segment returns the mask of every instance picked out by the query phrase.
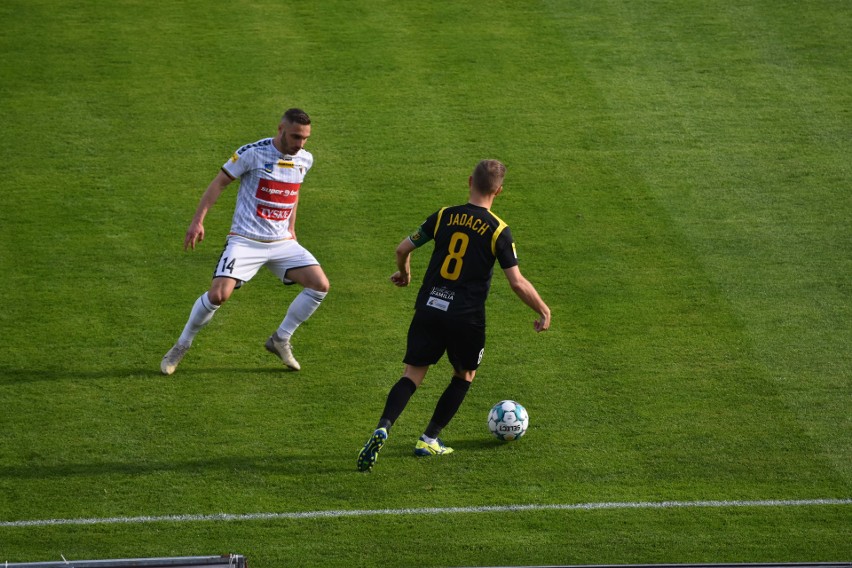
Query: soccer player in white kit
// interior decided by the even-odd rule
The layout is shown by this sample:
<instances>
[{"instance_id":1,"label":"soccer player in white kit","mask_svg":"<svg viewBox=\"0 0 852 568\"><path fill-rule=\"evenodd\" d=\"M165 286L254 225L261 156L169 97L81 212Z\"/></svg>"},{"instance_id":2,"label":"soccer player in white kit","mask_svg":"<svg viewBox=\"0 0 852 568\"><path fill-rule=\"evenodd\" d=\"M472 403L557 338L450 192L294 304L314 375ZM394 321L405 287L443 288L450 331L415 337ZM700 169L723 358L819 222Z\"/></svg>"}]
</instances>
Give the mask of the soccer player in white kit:
<instances>
[{"instance_id":1,"label":"soccer player in white kit","mask_svg":"<svg viewBox=\"0 0 852 568\"><path fill-rule=\"evenodd\" d=\"M224 165L205 191L185 236L184 249L193 249L205 238L204 219L227 185L239 177L240 183L232 223L224 249L216 265L210 289L199 297L193 306L188 320L178 340L162 359L161 373L171 375L189 349L196 335L212 318L215 312L230 296L235 289L252 278L265 265L285 284L298 283L304 288L292 301L280 326L266 342L265 348L280 358L285 366L298 372L300 365L293 355L290 339L298 326L310 317L319 306L329 290L329 282L319 263L310 252L297 242L295 228L299 191L306 174L313 164L313 156L303 148L310 135L311 123L309 116L301 109L293 108L284 113L275 136L240 147Z\"/></svg>"}]
</instances>

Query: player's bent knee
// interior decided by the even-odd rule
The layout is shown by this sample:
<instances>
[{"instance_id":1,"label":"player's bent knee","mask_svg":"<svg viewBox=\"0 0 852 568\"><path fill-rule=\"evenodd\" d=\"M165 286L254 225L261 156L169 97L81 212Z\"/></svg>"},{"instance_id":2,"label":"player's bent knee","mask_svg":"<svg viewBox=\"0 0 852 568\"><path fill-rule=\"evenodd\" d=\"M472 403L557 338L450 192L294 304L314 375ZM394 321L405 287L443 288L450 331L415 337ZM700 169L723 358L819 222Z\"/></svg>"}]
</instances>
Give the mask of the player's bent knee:
<instances>
[{"instance_id":1,"label":"player's bent knee","mask_svg":"<svg viewBox=\"0 0 852 568\"><path fill-rule=\"evenodd\" d=\"M323 295L327 294L330 288L330 284L327 278L322 274L318 276L305 283L305 288L312 290L319 293Z\"/></svg>"},{"instance_id":2,"label":"player's bent knee","mask_svg":"<svg viewBox=\"0 0 852 568\"><path fill-rule=\"evenodd\" d=\"M315 273L314 273L310 283L310 288L320 293L327 294L330 288L330 283L322 268L318 266Z\"/></svg>"},{"instance_id":3,"label":"player's bent knee","mask_svg":"<svg viewBox=\"0 0 852 568\"><path fill-rule=\"evenodd\" d=\"M228 299L231 294L224 294L216 292L210 291L208 293L208 298L210 302L218 306L220 306L225 303Z\"/></svg>"},{"instance_id":4,"label":"player's bent knee","mask_svg":"<svg viewBox=\"0 0 852 568\"><path fill-rule=\"evenodd\" d=\"M221 305L229 299L234 289L235 283L234 281L221 281L215 278L213 284L207 294L209 301L217 305Z\"/></svg>"},{"instance_id":5,"label":"player's bent knee","mask_svg":"<svg viewBox=\"0 0 852 568\"><path fill-rule=\"evenodd\" d=\"M468 370L458 371L458 370L454 372L454 376L460 379L462 379L469 383L471 383L474 379L476 372L475 370L470 371Z\"/></svg>"}]
</instances>

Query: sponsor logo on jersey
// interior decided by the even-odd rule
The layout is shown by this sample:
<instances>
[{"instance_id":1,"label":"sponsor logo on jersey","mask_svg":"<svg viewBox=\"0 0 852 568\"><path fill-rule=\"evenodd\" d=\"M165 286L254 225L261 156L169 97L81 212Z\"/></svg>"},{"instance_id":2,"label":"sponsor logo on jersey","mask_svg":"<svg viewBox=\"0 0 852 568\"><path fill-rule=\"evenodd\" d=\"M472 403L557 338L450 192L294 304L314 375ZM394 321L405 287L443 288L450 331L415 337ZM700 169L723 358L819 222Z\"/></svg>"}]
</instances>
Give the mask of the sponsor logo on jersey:
<instances>
[{"instance_id":1,"label":"sponsor logo on jersey","mask_svg":"<svg viewBox=\"0 0 852 568\"><path fill-rule=\"evenodd\" d=\"M258 217L272 221L286 221L289 217L293 209L283 209L271 207L263 205L258 205L256 212Z\"/></svg>"},{"instance_id":2,"label":"sponsor logo on jersey","mask_svg":"<svg viewBox=\"0 0 852 568\"><path fill-rule=\"evenodd\" d=\"M454 297L455 292L454 291L444 287L433 287L430 292L430 296L434 298L439 298L451 301Z\"/></svg>"},{"instance_id":3,"label":"sponsor logo on jersey","mask_svg":"<svg viewBox=\"0 0 852 568\"><path fill-rule=\"evenodd\" d=\"M234 163L238 161L239 157L239 155L235 152L230 159L230 162Z\"/></svg>"},{"instance_id":4,"label":"sponsor logo on jersey","mask_svg":"<svg viewBox=\"0 0 852 568\"><path fill-rule=\"evenodd\" d=\"M427 306L435 308L446 312L449 307L449 303L445 300L437 298L433 296L430 296L426 303Z\"/></svg>"},{"instance_id":5,"label":"sponsor logo on jersey","mask_svg":"<svg viewBox=\"0 0 852 568\"><path fill-rule=\"evenodd\" d=\"M291 169L295 167L294 161L288 161L280 159L276 163L271 162L262 164L265 172L269 173L273 173L275 167Z\"/></svg>"},{"instance_id":6,"label":"sponsor logo on jersey","mask_svg":"<svg viewBox=\"0 0 852 568\"><path fill-rule=\"evenodd\" d=\"M293 205L297 202L300 185L299 183L291 183L265 179L260 179L257 188L255 198L265 201L280 204Z\"/></svg>"}]
</instances>

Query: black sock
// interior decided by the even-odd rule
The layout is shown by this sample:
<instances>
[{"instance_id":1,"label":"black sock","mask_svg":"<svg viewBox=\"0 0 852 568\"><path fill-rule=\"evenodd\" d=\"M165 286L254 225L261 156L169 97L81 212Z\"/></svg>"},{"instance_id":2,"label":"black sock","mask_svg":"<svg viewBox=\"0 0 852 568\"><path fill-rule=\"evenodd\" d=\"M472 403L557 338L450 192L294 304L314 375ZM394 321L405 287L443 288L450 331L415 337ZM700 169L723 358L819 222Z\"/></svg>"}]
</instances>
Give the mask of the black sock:
<instances>
[{"instance_id":1,"label":"black sock","mask_svg":"<svg viewBox=\"0 0 852 568\"><path fill-rule=\"evenodd\" d=\"M385 428L389 430L400 415L417 388L413 381L406 376L400 378L398 382L389 391L385 407L377 428Z\"/></svg>"},{"instance_id":2,"label":"black sock","mask_svg":"<svg viewBox=\"0 0 852 568\"><path fill-rule=\"evenodd\" d=\"M437 438L441 431L451 420L455 415L460 407L469 389L471 383L457 376L453 376L452 380L438 401L431 420L424 433L427 436L431 438Z\"/></svg>"}]
</instances>

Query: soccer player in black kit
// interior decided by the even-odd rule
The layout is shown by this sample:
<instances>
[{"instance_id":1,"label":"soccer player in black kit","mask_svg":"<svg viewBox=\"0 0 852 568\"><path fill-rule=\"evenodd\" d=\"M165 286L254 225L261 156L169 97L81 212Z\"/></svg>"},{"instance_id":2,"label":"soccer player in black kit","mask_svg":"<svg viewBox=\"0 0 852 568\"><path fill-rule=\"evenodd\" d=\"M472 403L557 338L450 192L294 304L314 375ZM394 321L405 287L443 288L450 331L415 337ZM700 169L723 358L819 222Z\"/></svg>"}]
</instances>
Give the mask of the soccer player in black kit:
<instances>
[{"instance_id":1,"label":"soccer player in black kit","mask_svg":"<svg viewBox=\"0 0 852 568\"><path fill-rule=\"evenodd\" d=\"M443 208L429 216L419 229L401 241L396 250L397 271L390 279L398 287L408 286L411 280L410 255L417 248L434 239L434 250L415 303L415 312L408 333L403 375L388 393L385 407L376 429L359 454L357 464L359 471L371 470L391 428L424 378L430 366L438 362L445 352L454 370L450 383L438 401L431 420L413 449L416 456L444 455L453 452L437 436L455 415L463 401L483 356L485 343L485 305L496 260L503 270L513 291L539 316L534 323L535 332L545 331L550 325L550 310L533 286L520 272L509 226L490 211L494 198L502 192L506 167L498 160L484 160L478 163L469 179L469 200L467 204Z\"/></svg>"}]
</instances>

